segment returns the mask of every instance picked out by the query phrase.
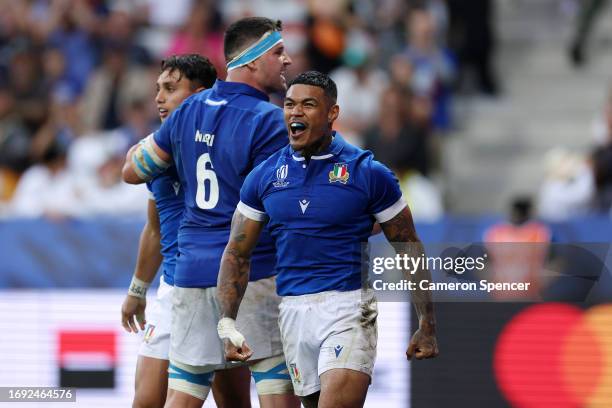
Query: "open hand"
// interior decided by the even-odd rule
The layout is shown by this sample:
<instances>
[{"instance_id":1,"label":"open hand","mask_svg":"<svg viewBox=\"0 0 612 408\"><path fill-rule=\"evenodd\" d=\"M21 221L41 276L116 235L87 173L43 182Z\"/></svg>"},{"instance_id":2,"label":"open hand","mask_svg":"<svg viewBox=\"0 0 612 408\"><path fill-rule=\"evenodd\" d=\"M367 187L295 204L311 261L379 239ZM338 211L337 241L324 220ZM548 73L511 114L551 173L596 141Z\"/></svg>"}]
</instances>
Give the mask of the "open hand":
<instances>
[{"instance_id":1,"label":"open hand","mask_svg":"<svg viewBox=\"0 0 612 408\"><path fill-rule=\"evenodd\" d=\"M141 330L145 330L146 321L145 317L146 299L130 295L127 295L124 301L121 309L122 321L122 325L127 332L131 332L138 333L138 326Z\"/></svg>"}]
</instances>

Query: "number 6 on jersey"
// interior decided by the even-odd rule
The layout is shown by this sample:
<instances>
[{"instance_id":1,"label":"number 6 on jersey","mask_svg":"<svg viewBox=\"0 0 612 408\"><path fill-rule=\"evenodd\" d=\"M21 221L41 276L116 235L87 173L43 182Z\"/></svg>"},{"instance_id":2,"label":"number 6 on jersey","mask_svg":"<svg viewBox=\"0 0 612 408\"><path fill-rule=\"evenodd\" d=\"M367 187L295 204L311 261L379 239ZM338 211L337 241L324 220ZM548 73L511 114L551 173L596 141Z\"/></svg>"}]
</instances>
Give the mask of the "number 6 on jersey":
<instances>
[{"instance_id":1,"label":"number 6 on jersey","mask_svg":"<svg viewBox=\"0 0 612 408\"><path fill-rule=\"evenodd\" d=\"M219 197L219 191L218 182L209 153L203 153L198 159L196 166L197 190L195 200L198 207L205 210L214 208L217 205ZM209 180L209 185L208 200L206 197L206 181ZM207 168L207 164L211 165Z\"/></svg>"}]
</instances>

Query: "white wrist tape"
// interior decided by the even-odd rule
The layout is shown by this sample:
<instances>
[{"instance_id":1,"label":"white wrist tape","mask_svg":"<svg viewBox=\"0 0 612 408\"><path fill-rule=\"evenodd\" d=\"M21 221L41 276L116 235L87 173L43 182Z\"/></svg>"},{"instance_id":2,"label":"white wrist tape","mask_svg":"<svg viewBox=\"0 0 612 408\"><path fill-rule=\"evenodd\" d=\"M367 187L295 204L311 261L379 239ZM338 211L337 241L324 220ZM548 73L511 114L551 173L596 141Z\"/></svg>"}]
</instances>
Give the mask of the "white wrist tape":
<instances>
[{"instance_id":1,"label":"white wrist tape","mask_svg":"<svg viewBox=\"0 0 612 408\"><path fill-rule=\"evenodd\" d=\"M217 328L218 334L221 339L229 339L232 344L236 347L241 348L246 338L236 329L235 324L236 323L234 319L228 318L227 317L221 319L218 324Z\"/></svg>"},{"instance_id":2,"label":"white wrist tape","mask_svg":"<svg viewBox=\"0 0 612 408\"><path fill-rule=\"evenodd\" d=\"M150 283L141 280L133 276L133 277L128 290L128 295L134 296L140 298L146 298L146 294L147 290L150 285Z\"/></svg>"}]
</instances>

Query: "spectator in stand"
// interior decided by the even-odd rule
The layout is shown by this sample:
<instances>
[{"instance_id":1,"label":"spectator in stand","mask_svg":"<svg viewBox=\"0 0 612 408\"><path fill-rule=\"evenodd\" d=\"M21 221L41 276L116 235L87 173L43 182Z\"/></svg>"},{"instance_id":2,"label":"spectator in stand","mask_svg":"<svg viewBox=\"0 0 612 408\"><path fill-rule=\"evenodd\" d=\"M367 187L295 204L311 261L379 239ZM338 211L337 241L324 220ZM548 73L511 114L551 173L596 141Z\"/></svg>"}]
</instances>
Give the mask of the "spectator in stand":
<instances>
[{"instance_id":1,"label":"spectator in stand","mask_svg":"<svg viewBox=\"0 0 612 408\"><path fill-rule=\"evenodd\" d=\"M586 62L585 49L596 20L603 10L607 6L608 0L584 0L579 2L579 8L576 23L575 30L569 50L569 56L570 60L575 67L580 67Z\"/></svg>"},{"instance_id":2,"label":"spectator in stand","mask_svg":"<svg viewBox=\"0 0 612 408\"><path fill-rule=\"evenodd\" d=\"M129 49L125 44L112 41L107 41L104 46L103 63L93 74L87 85L82 101L82 116L85 127L89 132L101 129L108 130L121 126L121 114L132 100L152 100L151 95L153 91L150 86L151 80L151 73L142 67L130 64L128 55Z\"/></svg>"},{"instance_id":3,"label":"spectator in stand","mask_svg":"<svg viewBox=\"0 0 612 408\"><path fill-rule=\"evenodd\" d=\"M364 31L356 30L350 36L344 56L345 65L333 71L330 75L337 85L338 89L338 103L342 108L342 112L336 125L336 129L342 132L344 138L359 146L364 146L363 132L374 125L379 114L381 96L389 81L386 73L374 67L374 46L373 41Z\"/></svg>"},{"instance_id":4,"label":"spectator in stand","mask_svg":"<svg viewBox=\"0 0 612 408\"><path fill-rule=\"evenodd\" d=\"M596 191L594 205L594 211L601 213L609 213L612 208L612 89L611 89L606 103L605 114L606 131L607 139L603 144L595 149L591 155Z\"/></svg>"},{"instance_id":5,"label":"spectator in stand","mask_svg":"<svg viewBox=\"0 0 612 408\"><path fill-rule=\"evenodd\" d=\"M322 72L330 72L341 65L342 61L342 55L345 49L346 41L346 22L349 6L349 2L345 0L338 0L334 1L324 0L314 0L309 2L309 14L306 21L308 40L306 47L308 58L312 65L310 68Z\"/></svg>"},{"instance_id":6,"label":"spectator in stand","mask_svg":"<svg viewBox=\"0 0 612 408\"><path fill-rule=\"evenodd\" d=\"M538 194L538 215L544 220L559 222L566 221L574 217L582 216L591 212L595 190L593 173L586 157L556 147L544 157L545 171L546 176Z\"/></svg>"},{"instance_id":7,"label":"spectator in stand","mask_svg":"<svg viewBox=\"0 0 612 408\"><path fill-rule=\"evenodd\" d=\"M147 50L136 41L136 30L135 19L131 13L131 8L127 6L130 3L124 3L118 2L116 6L110 12L104 23L104 40L109 43L121 44L126 55L128 63L131 65L150 66L156 64Z\"/></svg>"},{"instance_id":8,"label":"spectator in stand","mask_svg":"<svg viewBox=\"0 0 612 408\"><path fill-rule=\"evenodd\" d=\"M489 96L496 96L499 92L499 86L493 65L493 58L496 44L492 21L494 1L490 0L447 0L450 18L449 45L458 55L460 69L458 81L461 87L465 81L468 71L472 70L475 73L478 91Z\"/></svg>"},{"instance_id":9,"label":"spectator in stand","mask_svg":"<svg viewBox=\"0 0 612 408\"><path fill-rule=\"evenodd\" d=\"M366 147L374 152L376 159L390 167L399 178L402 192L409 204L415 220L433 222L440 218L444 211L441 194L437 186L425 177L431 171L430 146L432 136L429 124L431 110L423 110L423 102L410 93L408 89L395 85L388 88L382 93L380 101L380 111L377 124L365 132Z\"/></svg>"},{"instance_id":10,"label":"spectator in stand","mask_svg":"<svg viewBox=\"0 0 612 408\"><path fill-rule=\"evenodd\" d=\"M410 87L417 96L424 97L431 99L433 106L432 122L437 130L449 130L452 124L450 107L451 97L451 92L450 88L455 76L455 65L450 53L437 42L435 21L431 13L426 9L419 8L412 10L406 21L408 37L408 43L403 54L412 67L412 73Z\"/></svg>"},{"instance_id":11,"label":"spectator in stand","mask_svg":"<svg viewBox=\"0 0 612 408\"><path fill-rule=\"evenodd\" d=\"M180 30L176 32L171 41L170 46L165 55L177 55L195 53L206 56L212 62L216 69L220 78L225 78L226 72L226 66L223 51L223 33L220 29L220 15L210 0L201 0L193 2L193 7L187 19L185 26Z\"/></svg>"},{"instance_id":12,"label":"spectator in stand","mask_svg":"<svg viewBox=\"0 0 612 408\"><path fill-rule=\"evenodd\" d=\"M48 111L48 90L45 84L40 55L40 50L30 40L24 39L14 45L13 52L10 58L8 78L8 87L14 98L15 102L14 109L16 114L31 133L35 132L47 119Z\"/></svg>"},{"instance_id":13,"label":"spectator in stand","mask_svg":"<svg viewBox=\"0 0 612 408\"><path fill-rule=\"evenodd\" d=\"M81 204L85 215L117 214L136 213L145 214L149 193L145 186L132 186L123 182L121 173L127 148L121 135L113 134L99 140L101 145L99 151L103 158L102 163L96 168L95 178L83 184L86 179L80 179L79 188L82 194Z\"/></svg>"},{"instance_id":14,"label":"spectator in stand","mask_svg":"<svg viewBox=\"0 0 612 408\"><path fill-rule=\"evenodd\" d=\"M102 7L96 10L88 2L70 0L66 1L51 1L46 7L40 2L33 2L38 4L32 13L35 20L34 27L40 27L41 35L48 46L48 50L59 52L65 61L62 74L62 80L66 82L80 94L84 89L90 76L99 60L100 56L96 44L96 40L103 31L104 16L107 12L106 8Z\"/></svg>"},{"instance_id":15,"label":"spectator in stand","mask_svg":"<svg viewBox=\"0 0 612 408\"><path fill-rule=\"evenodd\" d=\"M529 288L525 291L499 291L492 293L492 297L502 300L509 300L523 298L534 300L539 299L541 290L549 283L547 278L542 274L550 247L552 235L548 226L541 222L532 218L532 205L530 197L516 197L511 204L509 221L503 221L493 225L485 231L484 240L489 257L488 268L485 273L492 282L530 282Z\"/></svg>"},{"instance_id":16,"label":"spectator in stand","mask_svg":"<svg viewBox=\"0 0 612 408\"><path fill-rule=\"evenodd\" d=\"M397 87L389 87L383 91L379 100L380 110L377 123L365 132L365 140L367 149L373 151L377 160L386 165L401 177L402 173L409 169L416 170L426 176L429 172L430 164L428 158L429 129L415 120L411 94L407 91Z\"/></svg>"},{"instance_id":17,"label":"spectator in stand","mask_svg":"<svg viewBox=\"0 0 612 408\"><path fill-rule=\"evenodd\" d=\"M75 216L80 215L81 207L77 190L72 173L68 170L66 158L67 145L58 137L51 140L45 149L40 164L32 166L23 174L18 183L9 208L9 215L19 217L47 217L55 219L59 219L69 216Z\"/></svg>"}]
</instances>

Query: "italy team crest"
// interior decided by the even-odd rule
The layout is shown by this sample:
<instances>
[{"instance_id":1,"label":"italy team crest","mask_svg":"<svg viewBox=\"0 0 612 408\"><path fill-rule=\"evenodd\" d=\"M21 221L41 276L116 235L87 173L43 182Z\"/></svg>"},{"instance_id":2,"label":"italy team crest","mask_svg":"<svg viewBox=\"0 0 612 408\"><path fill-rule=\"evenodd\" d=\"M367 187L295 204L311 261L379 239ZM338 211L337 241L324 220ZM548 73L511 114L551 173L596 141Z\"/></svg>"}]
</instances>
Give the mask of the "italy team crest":
<instances>
[{"instance_id":1,"label":"italy team crest","mask_svg":"<svg viewBox=\"0 0 612 408\"><path fill-rule=\"evenodd\" d=\"M292 378L295 383L300 383L301 381L301 376L299 371L295 363L291 363L289 367L289 370Z\"/></svg>"},{"instance_id":2,"label":"italy team crest","mask_svg":"<svg viewBox=\"0 0 612 408\"><path fill-rule=\"evenodd\" d=\"M332 171L329 172L329 183L337 182L341 182L342 184L346 184L349 178L348 166L344 163L335 163Z\"/></svg>"},{"instance_id":3,"label":"italy team crest","mask_svg":"<svg viewBox=\"0 0 612 408\"><path fill-rule=\"evenodd\" d=\"M153 336L155 325L153 325L149 324L146 329L144 338L144 342L148 343Z\"/></svg>"}]
</instances>

